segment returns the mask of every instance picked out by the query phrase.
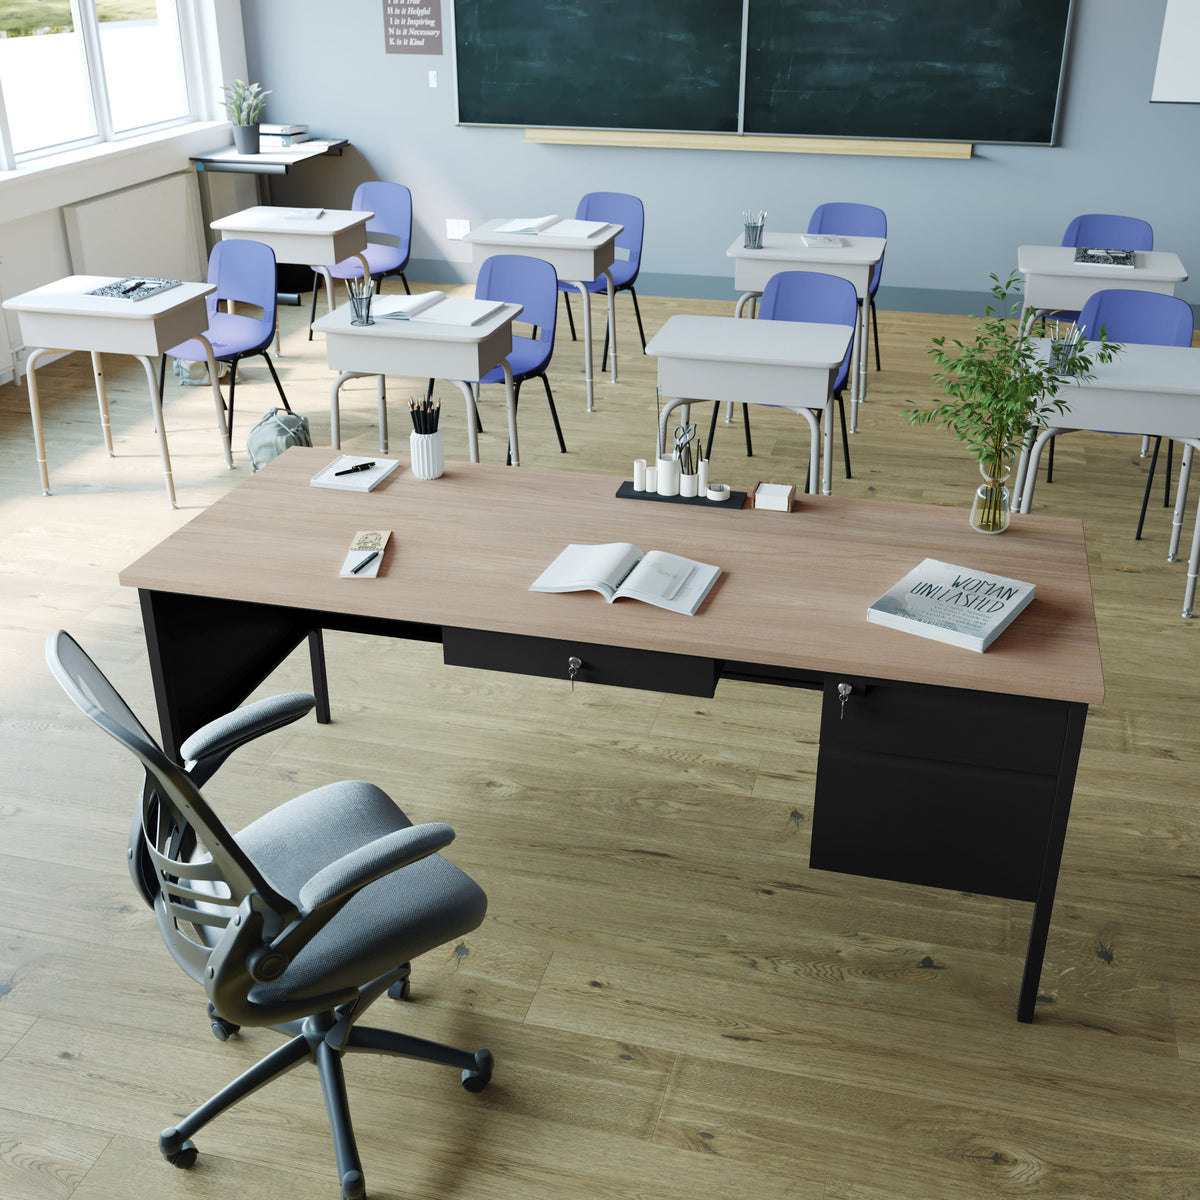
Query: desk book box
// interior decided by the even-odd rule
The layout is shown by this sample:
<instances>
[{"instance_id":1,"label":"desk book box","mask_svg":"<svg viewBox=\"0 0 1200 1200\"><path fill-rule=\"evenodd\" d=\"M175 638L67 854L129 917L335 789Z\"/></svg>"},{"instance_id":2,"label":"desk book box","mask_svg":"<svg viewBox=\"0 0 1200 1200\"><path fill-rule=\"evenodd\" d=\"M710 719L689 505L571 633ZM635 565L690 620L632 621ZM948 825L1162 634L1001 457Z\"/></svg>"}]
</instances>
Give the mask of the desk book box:
<instances>
[{"instance_id":1,"label":"desk book box","mask_svg":"<svg viewBox=\"0 0 1200 1200\"><path fill-rule=\"evenodd\" d=\"M979 652L985 651L1034 598L1035 585L992 574L975 572L927 557L922 563L892 587L868 609L867 621Z\"/></svg>"}]
</instances>

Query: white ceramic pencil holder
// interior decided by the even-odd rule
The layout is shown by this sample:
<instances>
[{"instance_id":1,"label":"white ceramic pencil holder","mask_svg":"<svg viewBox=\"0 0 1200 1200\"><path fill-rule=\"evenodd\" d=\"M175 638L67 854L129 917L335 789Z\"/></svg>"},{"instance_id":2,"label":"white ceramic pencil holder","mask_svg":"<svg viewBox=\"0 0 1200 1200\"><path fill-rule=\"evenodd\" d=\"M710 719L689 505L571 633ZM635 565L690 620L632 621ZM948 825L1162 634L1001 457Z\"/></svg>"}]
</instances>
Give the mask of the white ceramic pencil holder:
<instances>
[{"instance_id":1,"label":"white ceramic pencil holder","mask_svg":"<svg viewBox=\"0 0 1200 1200\"><path fill-rule=\"evenodd\" d=\"M441 430L431 433L420 433L413 431L410 435L410 455L413 474L418 479L433 480L441 477L444 472L444 448Z\"/></svg>"}]
</instances>

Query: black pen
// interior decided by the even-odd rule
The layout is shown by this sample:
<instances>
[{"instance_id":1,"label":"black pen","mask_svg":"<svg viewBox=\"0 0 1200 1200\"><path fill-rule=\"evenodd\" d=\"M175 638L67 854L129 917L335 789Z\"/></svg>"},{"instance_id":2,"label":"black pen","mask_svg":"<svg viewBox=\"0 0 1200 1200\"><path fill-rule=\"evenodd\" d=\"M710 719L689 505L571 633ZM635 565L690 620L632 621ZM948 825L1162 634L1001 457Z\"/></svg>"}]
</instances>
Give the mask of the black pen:
<instances>
[{"instance_id":1,"label":"black pen","mask_svg":"<svg viewBox=\"0 0 1200 1200\"><path fill-rule=\"evenodd\" d=\"M127 295L139 289L143 286L144 282L145 281L139 280L131 285L123 289L121 295Z\"/></svg>"},{"instance_id":2,"label":"black pen","mask_svg":"<svg viewBox=\"0 0 1200 1200\"><path fill-rule=\"evenodd\" d=\"M377 464L372 461L359 464L346 469L341 470L334 472L335 476L340 476L352 473L356 473L362 471L374 468Z\"/></svg>"},{"instance_id":3,"label":"black pen","mask_svg":"<svg viewBox=\"0 0 1200 1200\"><path fill-rule=\"evenodd\" d=\"M351 573L356 574L360 572L379 556L379 551L373 551L357 565L353 567Z\"/></svg>"}]
</instances>

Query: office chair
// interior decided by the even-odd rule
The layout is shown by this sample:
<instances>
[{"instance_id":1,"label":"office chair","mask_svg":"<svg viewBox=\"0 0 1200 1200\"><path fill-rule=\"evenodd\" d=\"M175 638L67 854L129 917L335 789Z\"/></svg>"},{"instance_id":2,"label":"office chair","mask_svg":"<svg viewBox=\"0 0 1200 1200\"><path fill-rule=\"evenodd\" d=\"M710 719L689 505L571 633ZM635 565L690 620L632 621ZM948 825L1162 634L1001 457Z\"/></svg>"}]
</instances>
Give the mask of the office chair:
<instances>
[{"instance_id":1,"label":"office chair","mask_svg":"<svg viewBox=\"0 0 1200 1200\"><path fill-rule=\"evenodd\" d=\"M227 416L229 430L232 434L238 362L244 357L261 354L267 364L285 410L292 412L267 349L275 336L276 314L276 262L274 253L268 245L250 240L232 239L216 242L209 257L207 282L216 285L216 291L207 297L208 326L204 335L211 344L215 361L230 364L230 374ZM205 352L199 341L193 338L165 351L160 361L159 388L161 396L165 380L167 356L192 361L205 361ZM251 305L261 310L261 316L241 315L232 310L235 304Z\"/></svg>"},{"instance_id":2,"label":"office chair","mask_svg":"<svg viewBox=\"0 0 1200 1200\"><path fill-rule=\"evenodd\" d=\"M1086 337L1097 339L1102 329L1110 340L1121 343L1184 346L1191 346L1194 330L1194 320L1191 305L1179 297L1132 289L1107 289L1091 294L1079 315L1077 326ZM1135 540L1141 537L1162 438L1156 435ZM1168 441L1167 474L1163 506L1169 506L1173 442Z\"/></svg>"},{"instance_id":3,"label":"office chair","mask_svg":"<svg viewBox=\"0 0 1200 1200\"><path fill-rule=\"evenodd\" d=\"M411 294L405 273L410 255L412 223L412 200L409 188L401 184L379 181L368 181L357 186L350 208L356 211L370 211L375 214L365 227L367 234L374 233L396 239L394 244L369 240L364 252L378 295L384 277L398 275L407 294ZM360 279L364 270L358 256L351 256L327 268L334 280ZM320 273L314 270L309 335L312 341L312 324L315 319Z\"/></svg>"},{"instance_id":4,"label":"office chair","mask_svg":"<svg viewBox=\"0 0 1200 1200\"><path fill-rule=\"evenodd\" d=\"M543 384L561 454L567 452L550 385L546 374L553 352L557 310L557 275L553 266L543 260L521 255L494 255L484 261L477 276L475 295L478 299L522 304L523 310L518 319L534 326L532 338L513 334L513 348L506 358L513 376L514 411L518 402L521 383L532 378L540 378ZM504 383L503 368L498 364L472 385L478 402L480 384ZM430 378L426 395L432 396L435 381ZM511 464L511 446L508 459Z\"/></svg>"},{"instance_id":5,"label":"office chair","mask_svg":"<svg viewBox=\"0 0 1200 1200\"><path fill-rule=\"evenodd\" d=\"M853 344L852 330L857 318L858 298L854 284L843 278L816 272L788 271L778 273L769 279L762 293L757 319L846 325L851 327L850 340L844 357L836 373L831 392L838 402L846 478L851 478L851 471L843 394L849 378ZM710 459L720 401L714 403L705 454ZM749 401L742 404L748 457L753 455L748 410ZM813 489L817 482L810 480L806 486Z\"/></svg>"},{"instance_id":6,"label":"office chair","mask_svg":"<svg viewBox=\"0 0 1200 1200\"><path fill-rule=\"evenodd\" d=\"M632 300L642 346L644 353L646 342L635 286L640 268L644 231L644 207L640 199L629 194L610 192L595 192L584 195L577 206L576 218L581 220L602 221L623 226L622 232L615 239L615 247L628 251L627 260L615 259L610 268L615 292L628 291ZM572 284L560 282L558 286L564 297L572 341L577 340L569 296L577 290ZM607 294L607 282L601 274L586 286L589 292ZM610 333L606 319L601 371L606 369Z\"/></svg>"},{"instance_id":7,"label":"office chair","mask_svg":"<svg viewBox=\"0 0 1200 1200\"><path fill-rule=\"evenodd\" d=\"M331 1127L343 1200L363 1200L366 1191L351 1122L341 1057L351 1051L415 1058L457 1068L468 1092L485 1088L494 1067L489 1050L470 1052L355 1023L382 993L403 999L408 989L409 960L477 928L486 913L486 896L471 879L438 853L455 835L444 823L414 825L382 790L360 781L329 784L298 796L232 835L198 790L236 748L307 713L313 697L295 693L257 701L199 729L180 747L187 765L170 762L88 655L61 629L46 640L47 661L59 684L85 715L139 759L144 775L129 841L128 863L134 884L155 912L162 937L179 966L206 991L213 1031L221 1040L245 1026L270 1026L290 1039L187 1116L162 1131L158 1148L170 1164L186 1169L197 1161L192 1135L238 1101L308 1059L316 1063Z\"/></svg>"},{"instance_id":8,"label":"office chair","mask_svg":"<svg viewBox=\"0 0 1200 1200\"><path fill-rule=\"evenodd\" d=\"M887 237L887 219L885 213L877 207L852 202L830 202L819 205L812 213L806 232L852 236ZM881 280L883 257L873 266L868 288L869 315L877 372L881 369L875 297Z\"/></svg>"}]
</instances>

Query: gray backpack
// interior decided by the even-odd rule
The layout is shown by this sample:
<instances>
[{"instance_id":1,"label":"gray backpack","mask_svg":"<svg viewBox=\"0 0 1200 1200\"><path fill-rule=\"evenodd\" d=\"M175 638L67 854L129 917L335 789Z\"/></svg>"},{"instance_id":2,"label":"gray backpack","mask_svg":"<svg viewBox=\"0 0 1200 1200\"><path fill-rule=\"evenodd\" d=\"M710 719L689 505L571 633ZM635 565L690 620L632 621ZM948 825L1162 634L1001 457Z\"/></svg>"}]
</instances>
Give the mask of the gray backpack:
<instances>
[{"instance_id":1,"label":"gray backpack","mask_svg":"<svg viewBox=\"0 0 1200 1200\"><path fill-rule=\"evenodd\" d=\"M307 417L286 410L272 409L260 419L250 432L247 439L247 451L254 473L291 446L296 445L311 447L312 443Z\"/></svg>"}]
</instances>

